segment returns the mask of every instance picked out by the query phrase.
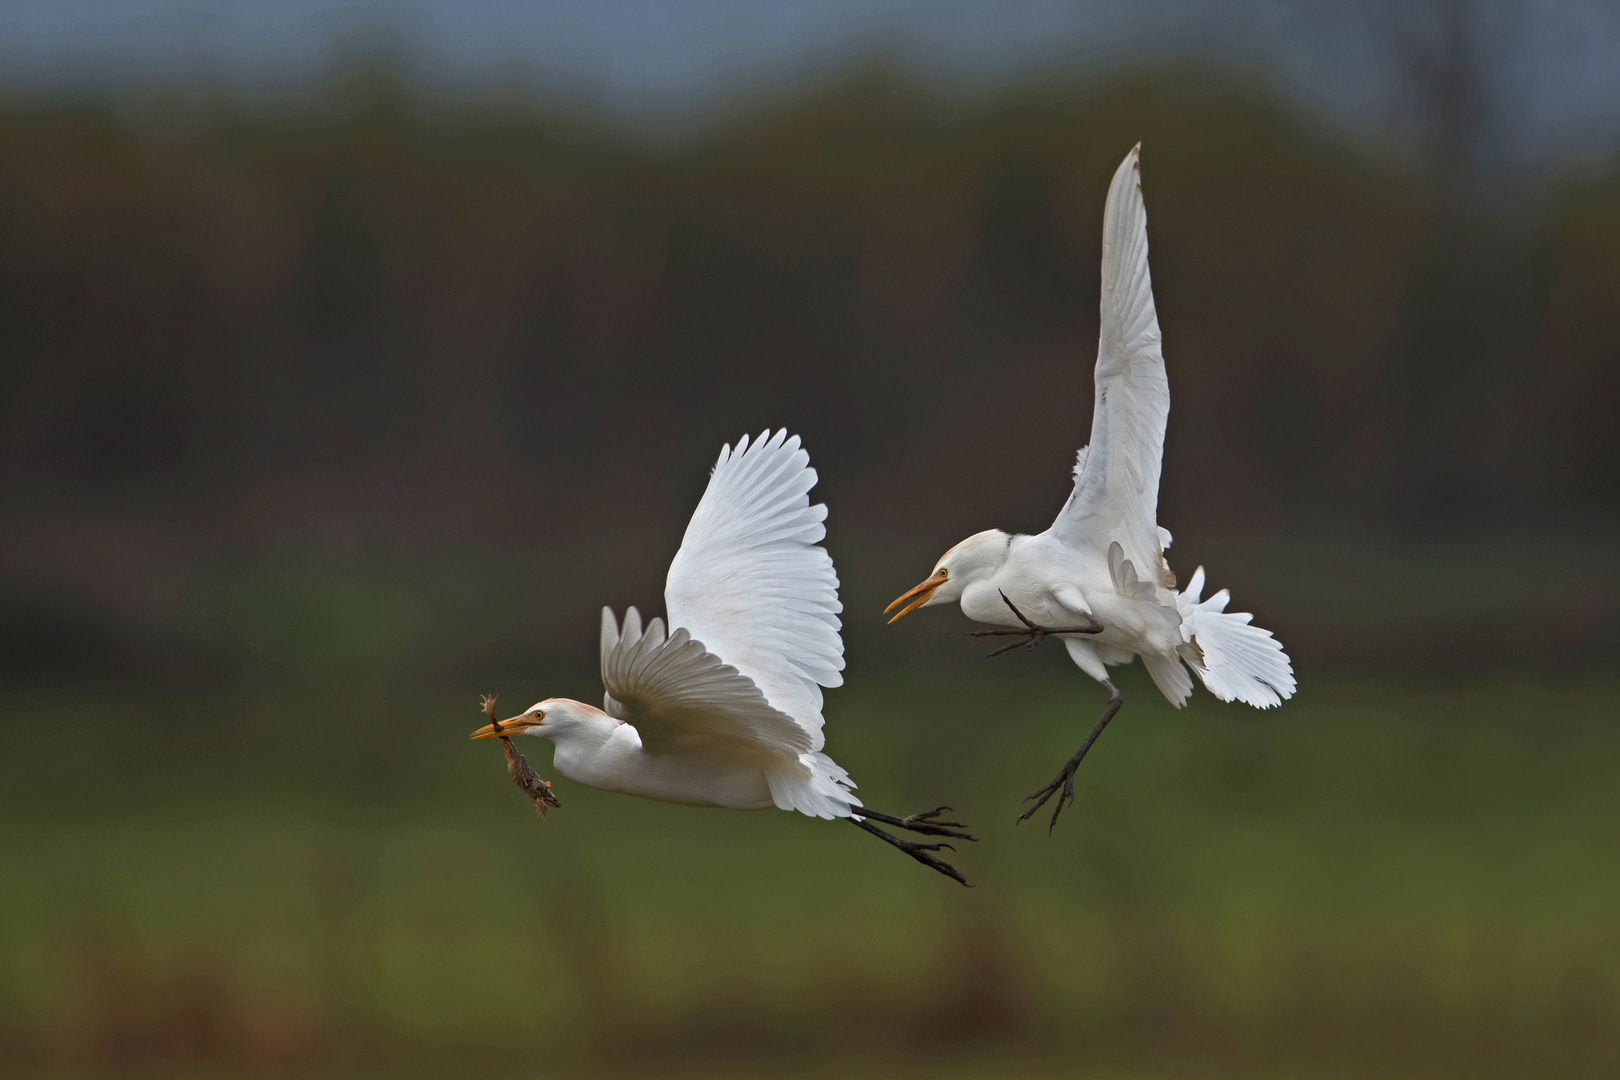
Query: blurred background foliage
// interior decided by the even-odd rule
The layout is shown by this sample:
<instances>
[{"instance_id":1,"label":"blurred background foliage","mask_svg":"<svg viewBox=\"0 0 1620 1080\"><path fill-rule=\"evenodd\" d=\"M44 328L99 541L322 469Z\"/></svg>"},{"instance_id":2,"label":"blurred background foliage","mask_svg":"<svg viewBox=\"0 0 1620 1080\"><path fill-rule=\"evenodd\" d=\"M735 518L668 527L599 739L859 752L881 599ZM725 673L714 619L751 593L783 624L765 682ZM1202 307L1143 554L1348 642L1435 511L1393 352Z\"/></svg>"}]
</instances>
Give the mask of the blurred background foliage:
<instances>
[{"instance_id":1,"label":"blurred background foliage","mask_svg":"<svg viewBox=\"0 0 1620 1080\"><path fill-rule=\"evenodd\" d=\"M201 95L21 97L0 104L0 1068L11 1074L776 1075L836 1069L854 1076L1620 1076L1620 686L1616 682L1620 477L1620 170L1591 170L1504 204L1443 121L1420 160L1380 157L1254 82L1184 64L955 98L876 62L831 83L733 111L678 139L655 140L515 94L437 97L382 69L358 68L284 101ZM558 784L564 807L539 824L485 745L467 745L481 691L517 706L557 693L593 700L599 606L661 608L662 575L721 443L771 424L801 433L818 469L847 610L848 686L828 695L829 746L874 805L899 813L951 801L985 840L958 858L978 888L967 893L827 822L663 807ZM1174 404L1159 508L1181 576L1202 562L1296 657L1302 691L1278 713L1255 714L1202 697L1176 714L1134 668L1122 676L1129 706L1086 765L1078 804L1054 835L1012 825L1018 802L1070 752L1102 700L1055 649L981 664L958 615L931 613L886 630L878 611L964 533L993 525L1038 532L1060 505L1089 426L1101 202L1110 170L1139 139Z\"/></svg>"}]
</instances>

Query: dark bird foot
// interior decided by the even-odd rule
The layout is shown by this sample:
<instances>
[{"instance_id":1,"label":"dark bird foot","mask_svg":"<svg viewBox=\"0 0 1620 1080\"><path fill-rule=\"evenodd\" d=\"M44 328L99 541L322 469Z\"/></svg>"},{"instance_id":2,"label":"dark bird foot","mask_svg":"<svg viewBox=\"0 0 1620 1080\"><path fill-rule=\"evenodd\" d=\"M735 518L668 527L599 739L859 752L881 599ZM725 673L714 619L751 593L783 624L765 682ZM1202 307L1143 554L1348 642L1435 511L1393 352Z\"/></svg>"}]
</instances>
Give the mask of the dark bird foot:
<instances>
[{"instance_id":1,"label":"dark bird foot","mask_svg":"<svg viewBox=\"0 0 1620 1080\"><path fill-rule=\"evenodd\" d=\"M1049 834L1054 827L1059 815L1066 805L1071 805L1074 798L1074 777L1080 762L1080 754L1068 762L1054 780L1039 791L1027 797L1024 801L1035 800L1034 804L1019 817L1019 822L1029 819L1055 794L1061 790L1049 826Z\"/></svg>"},{"instance_id":2,"label":"dark bird foot","mask_svg":"<svg viewBox=\"0 0 1620 1080\"><path fill-rule=\"evenodd\" d=\"M1020 639L995 650L986 657L991 658L1017 648L1032 648L1048 635L1070 633L1091 634L1100 633L1103 629L1101 624L1088 615L1089 626L1050 628L1039 626L1025 616L1004 593L998 590L1005 604L1024 626L1023 630L1009 628L980 630L972 632L970 636L978 637L993 636L1014 636Z\"/></svg>"},{"instance_id":3,"label":"dark bird foot","mask_svg":"<svg viewBox=\"0 0 1620 1080\"><path fill-rule=\"evenodd\" d=\"M953 809L943 805L931 811L915 813L902 818L880 813L865 807L853 807L851 812L853 816L869 819L923 835L943 836L977 842L975 838L965 832L966 826L959 822L938 820L941 813Z\"/></svg>"},{"instance_id":4,"label":"dark bird foot","mask_svg":"<svg viewBox=\"0 0 1620 1080\"><path fill-rule=\"evenodd\" d=\"M924 843L902 840L870 823L863 817L851 816L846 820L897 848L913 859L969 888L964 876L948 863L936 857L931 853L943 850L955 850L953 846L945 843ZM903 819L887 819L895 822ZM940 833L944 835L957 835L950 833ZM863 808L853 808L858 812Z\"/></svg>"}]
</instances>

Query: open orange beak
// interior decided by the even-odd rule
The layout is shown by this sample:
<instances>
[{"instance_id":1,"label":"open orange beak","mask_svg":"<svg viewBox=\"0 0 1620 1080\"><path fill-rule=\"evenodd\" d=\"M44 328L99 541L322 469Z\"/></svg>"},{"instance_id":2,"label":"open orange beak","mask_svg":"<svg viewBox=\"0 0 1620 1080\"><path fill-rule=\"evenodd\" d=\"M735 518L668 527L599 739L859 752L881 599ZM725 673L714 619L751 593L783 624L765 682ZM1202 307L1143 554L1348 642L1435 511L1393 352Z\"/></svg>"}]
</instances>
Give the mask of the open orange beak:
<instances>
[{"instance_id":1,"label":"open orange beak","mask_svg":"<svg viewBox=\"0 0 1620 1080\"><path fill-rule=\"evenodd\" d=\"M537 717L530 712L484 726L476 730L470 738L474 739L495 738L522 734L529 728L539 725L544 717Z\"/></svg>"},{"instance_id":2,"label":"open orange beak","mask_svg":"<svg viewBox=\"0 0 1620 1080\"><path fill-rule=\"evenodd\" d=\"M941 569L891 602L884 610L885 615L897 606L906 605L890 619L889 623L896 621L929 601L933 594L947 579L947 571Z\"/></svg>"}]
</instances>

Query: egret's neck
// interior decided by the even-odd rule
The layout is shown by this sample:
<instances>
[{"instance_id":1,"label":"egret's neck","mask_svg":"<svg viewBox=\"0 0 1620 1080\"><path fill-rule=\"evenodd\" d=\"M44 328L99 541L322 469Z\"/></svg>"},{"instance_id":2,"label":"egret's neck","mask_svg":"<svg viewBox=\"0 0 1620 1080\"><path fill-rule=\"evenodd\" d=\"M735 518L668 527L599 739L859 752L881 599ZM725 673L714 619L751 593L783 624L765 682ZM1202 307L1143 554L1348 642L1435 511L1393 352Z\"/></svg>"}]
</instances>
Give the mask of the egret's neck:
<instances>
[{"instance_id":1,"label":"egret's neck","mask_svg":"<svg viewBox=\"0 0 1620 1080\"><path fill-rule=\"evenodd\" d=\"M542 703L545 715L543 724L527 733L551 739L560 751L566 746L573 750L588 752L593 751L607 742L622 725L620 721L595 706L571 699L555 698Z\"/></svg>"},{"instance_id":2,"label":"egret's neck","mask_svg":"<svg viewBox=\"0 0 1620 1080\"><path fill-rule=\"evenodd\" d=\"M957 580L962 588L977 582L987 581L995 577L1006 563L1016 537L999 529L980 532L958 544L946 557L951 565L951 578Z\"/></svg>"}]
</instances>

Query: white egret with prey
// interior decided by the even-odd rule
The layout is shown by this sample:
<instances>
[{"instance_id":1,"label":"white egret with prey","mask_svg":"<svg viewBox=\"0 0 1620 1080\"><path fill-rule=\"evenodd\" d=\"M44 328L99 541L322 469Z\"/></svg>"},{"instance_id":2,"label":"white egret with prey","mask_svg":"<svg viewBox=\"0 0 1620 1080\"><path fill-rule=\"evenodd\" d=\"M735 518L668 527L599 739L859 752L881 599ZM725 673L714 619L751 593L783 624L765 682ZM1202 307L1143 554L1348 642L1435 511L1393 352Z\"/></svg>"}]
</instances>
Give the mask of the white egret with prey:
<instances>
[{"instance_id":1,"label":"white egret with prey","mask_svg":"<svg viewBox=\"0 0 1620 1080\"><path fill-rule=\"evenodd\" d=\"M1164 556L1172 537L1155 519L1169 400L1168 386L1149 271L1145 207L1141 189L1138 143L1116 170L1104 211L1100 335L1091 441L1077 453L1072 492L1052 526L1040 535L1016 535L993 529L972 535L947 551L928 578L893 601L885 611L900 607L891 622L920 607L957 602L970 619L1012 629L978 631L980 635L1014 635L1030 646L1050 634L1062 639L1074 663L1108 690L1111 699L1090 734L1052 782L1025 800L1035 802L1018 820L1025 820L1060 791L1050 824L1073 799L1074 772L1124 700L1106 670L1139 656L1158 689L1178 709L1193 690L1189 666L1217 698L1266 709L1293 695L1296 686L1290 661L1270 632L1251 624L1251 614L1225 612L1230 596L1223 590L1201 602L1205 571L1200 566L1180 592Z\"/></svg>"},{"instance_id":2,"label":"white egret with prey","mask_svg":"<svg viewBox=\"0 0 1620 1080\"><path fill-rule=\"evenodd\" d=\"M971 840L959 823L939 820L944 808L900 818L865 809L847 772L823 751L822 687L838 687L844 665L837 577L830 554L817 543L825 536L826 506L809 504L808 493L818 478L798 440L782 431L724 447L667 575L665 596L670 632L657 617L644 626L637 608L628 608L621 628L611 609L603 608L600 653L605 708L565 698L548 698L512 718L485 725L472 738L539 736L554 742L554 767L565 777L588 786L675 803L743 809L781 808L820 818L847 820L964 885L962 874L933 854L951 845L904 841L876 827L874 821L929 836Z\"/></svg>"}]
</instances>

